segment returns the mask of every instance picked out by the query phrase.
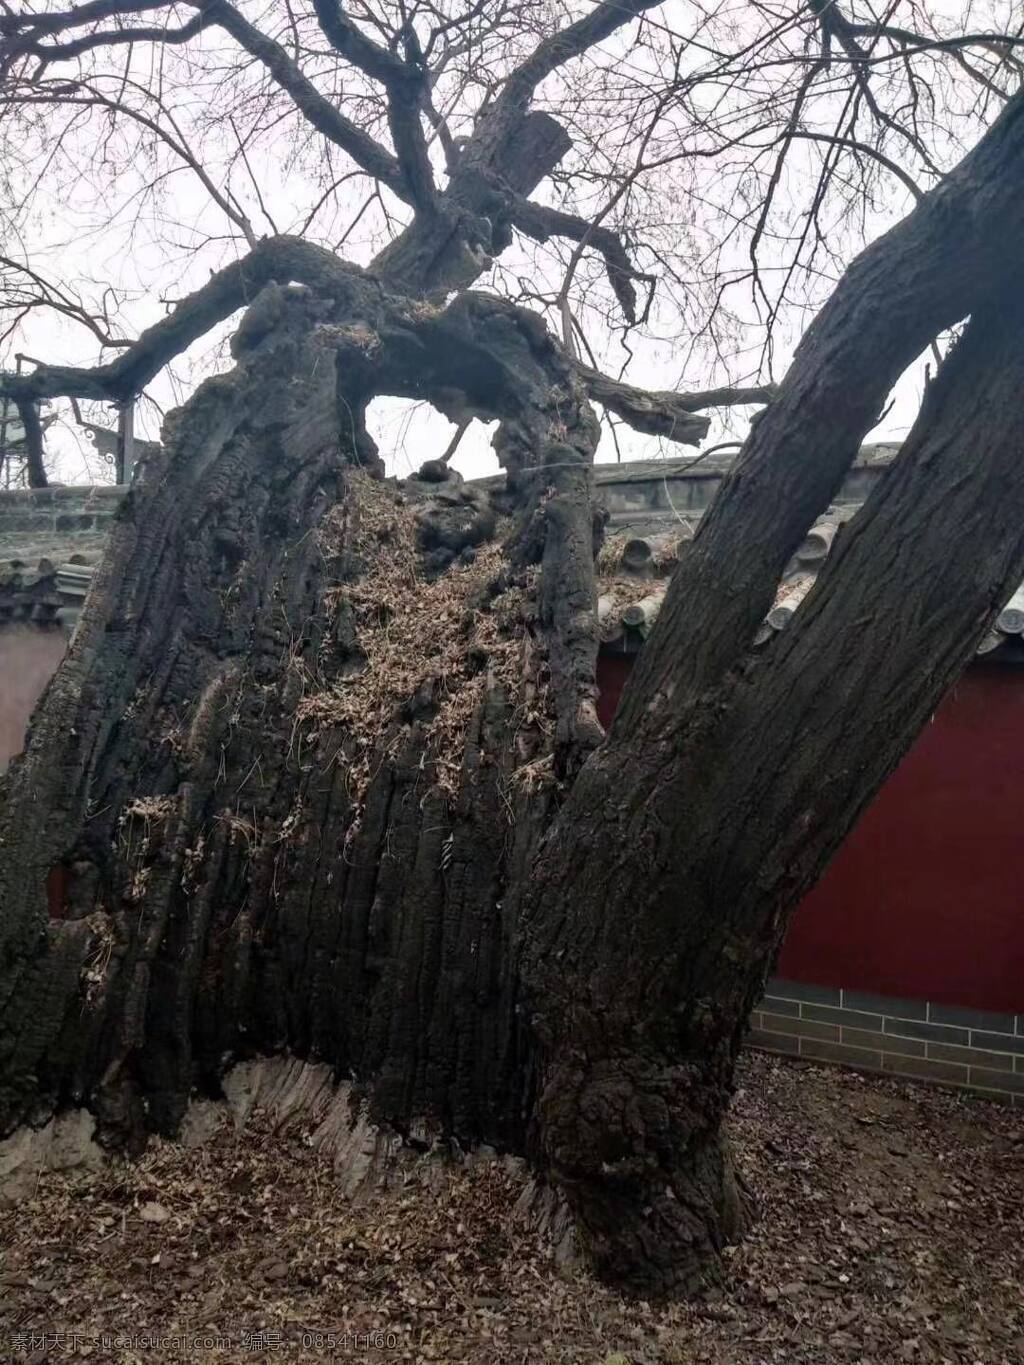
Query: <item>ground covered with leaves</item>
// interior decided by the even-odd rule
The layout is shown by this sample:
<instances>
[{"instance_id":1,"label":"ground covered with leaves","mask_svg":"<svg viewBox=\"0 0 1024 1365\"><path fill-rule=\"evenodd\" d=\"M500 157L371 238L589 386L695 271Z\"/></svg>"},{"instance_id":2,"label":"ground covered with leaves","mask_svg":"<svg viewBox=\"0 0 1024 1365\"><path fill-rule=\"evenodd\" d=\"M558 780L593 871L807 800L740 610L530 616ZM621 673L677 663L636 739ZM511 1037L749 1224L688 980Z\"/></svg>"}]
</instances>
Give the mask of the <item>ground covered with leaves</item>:
<instances>
[{"instance_id":1,"label":"ground covered with leaves","mask_svg":"<svg viewBox=\"0 0 1024 1365\"><path fill-rule=\"evenodd\" d=\"M726 1284L697 1303L667 1308L622 1300L578 1270L558 1269L549 1246L513 1215L525 1178L520 1163L486 1160L445 1168L355 1206L342 1197L330 1162L310 1148L302 1127L275 1134L257 1116L240 1135L227 1122L198 1149L156 1141L139 1161L71 1175L44 1175L30 1200L0 1212L0 1357L4 1360L347 1360L514 1362L592 1362L596 1365L776 1365L905 1362L976 1362L1018 1365L1024 1360L1024 1129L1021 1112L968 1097L755 1054L742 1065L732 1126L741 1166L760 1197L761 1218L746 1241L728 1256Z\"/></svg>"}]
</instances>

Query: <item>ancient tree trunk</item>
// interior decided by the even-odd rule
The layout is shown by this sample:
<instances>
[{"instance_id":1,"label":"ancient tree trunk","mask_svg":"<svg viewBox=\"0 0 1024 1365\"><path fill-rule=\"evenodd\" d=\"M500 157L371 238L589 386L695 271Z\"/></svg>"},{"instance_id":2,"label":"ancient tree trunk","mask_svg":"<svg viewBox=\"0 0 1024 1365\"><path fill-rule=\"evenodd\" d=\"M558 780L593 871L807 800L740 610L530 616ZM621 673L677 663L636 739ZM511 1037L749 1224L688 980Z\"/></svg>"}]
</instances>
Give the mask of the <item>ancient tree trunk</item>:
<instances>
[{"instance_id":1,"label":"ancient tree trunk","mask_svg":"<svg viewBox=\"0 0 1024 1365\"><path fill-rule=\"evenodd\" d=\"M374 1113L404 1133L428 1119L438 1132L521 1143L525 1115L504 889L527 870L562 773L573 772L601 735L594 715L596 643L589 467L598 430L571 365L531 317L496 300L465 296L446 310L382 298L376 282L327 270L318 290L265 288L233 341L236 370L206 383L166 427L164 452L126 502L70 650L36 715L26 757L10 771L1 818L2 1109L5 1127L54 1105L86 1099L110 1142L137 1142L148 1129L174 1131L194 1084L216 1088L226 1056L286 1049L329 1059L343 1073L373 1079ZM500 445L511 489L498 506L436 465L402 491L382 483L362 419L366 399L379 391L434 394L438 403L501 419Z\"/></svg>"},{"instance_id":2,"label":"ancient tree trunk","mask_svg":"<svg viewBox=\"0 0 1024 1365\"><path fill-rule=\"evenodd\" d=\"M175 1130L193 1087L214 1090L230 1057L289 1048L355 1076L375 1117L417 1144L433 1134L524 1149L566 1192L602 1273L645 1291L694 1284L744 1218L721 1129L744 1025L793 907L938 701L1024 564L1022 288L1015 257L1024 224L1024 104L1016 103L935 196L859 261L815 325L680 567L611 734L603 742L595 713L596 612L590 466L597 434L583 373L528 313L470 293L445 306L388 292L399 281L451 281L441 239L412 232L381 275L366 275L286 237L213 279L198 305L152 328L147 365L167 342L263 286L234 340L235 370L209 382L168 422L163 455L127 500L68 655L37 712L26 754L0 790L0 1120L5 1130L72 1101L90 1104L111 1144ZM786 635L761 654L750 647L787 559L840 480L899 371L938 330L971 313L967 335L943 368L898 462L839 545ZM496 419L507 488L490 498L431 461L401 488L382 480L363 414L377 393L427 397L455 420ZM138 383L138 352L104 371L105 385ZM487 189L466 170L467 203Z\"/></svg>"}]
</instances>

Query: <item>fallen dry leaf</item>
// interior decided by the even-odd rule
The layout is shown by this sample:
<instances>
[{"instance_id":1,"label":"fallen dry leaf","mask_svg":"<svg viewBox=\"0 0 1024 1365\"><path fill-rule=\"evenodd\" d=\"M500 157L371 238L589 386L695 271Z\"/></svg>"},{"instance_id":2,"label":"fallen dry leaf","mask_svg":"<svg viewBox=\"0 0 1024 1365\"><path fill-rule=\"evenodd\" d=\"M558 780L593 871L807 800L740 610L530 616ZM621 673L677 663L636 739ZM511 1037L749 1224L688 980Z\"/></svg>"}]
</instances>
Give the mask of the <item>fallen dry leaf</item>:
<instances>
[{"instance_id":1,"label":"fallen dry leaf","mask_svg":"<svg viewBox=\"0 0 1024 1365\"><path fill-rule=\"evenodd\" d=\"M82 1359L136 1365L160 1360L469 1362L473 1365L899 1365L1020 1365L1024 1360L1024 1166L1019 1113L976 1098L760 1055L745 1056L730 1127L738 1161L759 1199L760 1217L744 1242L725 1257L725 1284L701 1301L668 1307L625 1301L581 1272L560 1272L544 1239L512 1216L525 1177L520 1164L491 1160L440 1168L356 1206L342 1198L330 1160L310 1148L302 1123L275 1133L261 1114L240 1135L227 1123L195 1151L157 1139L135 1163L116 1161L99 1171L43 1175L29 1201L0 1213L0 1357L18 1362L32 1357L14 1344L30 1332L79 1333ZM202 1349L164 1356L151 1348L89 1346L89 1339L122 1333L206 1334ZM73 1358L68 1348L46 1358Z\"/></svg>"}]
</instances>

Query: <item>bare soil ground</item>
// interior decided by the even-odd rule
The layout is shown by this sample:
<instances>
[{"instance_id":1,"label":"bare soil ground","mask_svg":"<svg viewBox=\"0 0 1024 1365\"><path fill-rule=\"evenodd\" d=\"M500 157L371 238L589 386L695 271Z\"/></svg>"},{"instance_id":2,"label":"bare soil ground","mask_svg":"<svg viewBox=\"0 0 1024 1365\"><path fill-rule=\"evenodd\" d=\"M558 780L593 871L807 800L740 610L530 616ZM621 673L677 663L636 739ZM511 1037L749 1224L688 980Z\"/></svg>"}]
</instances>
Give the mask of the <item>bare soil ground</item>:
<instances>
[{"instance_id":1,"label":"bare soil ground","mask_svg":"<svg viewBox=\"0 0 1024 1365\"><path fill-rule=\"evenodd\" d=\"M329 1163L310 1149L301 1130L274 1135L256 1121L240 1136L227 1126L198 1151L158 1142L138 1162L70 1176L44 1175L32 1200L0 1213L0 1357L4 1360L349 1360L593 1363L597 1365L822 1365L944 1362L1022 1365L1024 1352L1024 1126L1021 1111L939 1091L751 1054L742 1066L733 1125L741 1165L760 1198L761 1219L746 1241L729 1256L726 1285L696 1303L666 1308L622 1300L578 1271L560 1272L543 1240L516 1223L511 1211L525 1179L517 1163L485 1162L439 1171L432 1190L418 1182L355 1207L342 1198Z\"/></svg>"}]
</instances>

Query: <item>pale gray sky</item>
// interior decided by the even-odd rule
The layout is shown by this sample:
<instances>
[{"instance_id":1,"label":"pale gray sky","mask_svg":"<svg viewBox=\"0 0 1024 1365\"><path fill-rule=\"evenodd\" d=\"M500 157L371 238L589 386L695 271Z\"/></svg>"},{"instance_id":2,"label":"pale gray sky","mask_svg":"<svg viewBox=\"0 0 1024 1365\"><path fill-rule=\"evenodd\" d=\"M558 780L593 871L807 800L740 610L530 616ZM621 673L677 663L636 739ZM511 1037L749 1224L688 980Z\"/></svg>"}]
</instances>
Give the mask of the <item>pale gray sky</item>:
<instances>
[{"instance_id":1,"label":"pale gray sky","mask_svg":"<svg viewBox=\"0 0 1024 1365\"><path fill-rule=\"evenodd\" d=\"M123 335L133 335L165 314L166 305L196 287L246 245L196 176L163 148L110 137L111 175L95 162L96 120L66 134L65 153L47 147L47 134L28 134L11 175L3 217L4 251L96 299L109 284L121 298L117 320ZM162 115L205 151L204 164L220 192L229 191L259 232L295 230L321 194L315 135L267 137L251 151L247 168L228 167L232 149L223 128L211 135L204 122L206 107L220 96L216 65L193 65L171 50L162 54L158 83L144 53L130 72L140 90L162 89ZM580 271L581 307L589 340L605 369L616 374L627 359L626 379L648 388L701 388L713 383L749 381L757 370L756 302L740 288L732 290L732 354L692 343L685 288L661 286L649 326L631 333L625 350L616 329L601 322L599 308L587 313L586 289L600 290L599 273ZM680 208L681 185L668 170L651 188L674 207L658 230L681 260L699 257L705 243L742 208L743 184L710 160ZM380 399L371 407L370 426L392 473L406 474L449 444L453 426L427 406ZM569 100L577 120L587 116L587 85L606 83L614 90L649 77L664 61L664 53L621 34L600 52L589 54L583 76L558 77L540 92L557 108ZM16 349L51 362L90 364L101 358L97 343L82 327L54 313L32 313L6 348L5 365ZM203 376L228 365L225 327L205 338L153 381L147 392L165 410L184 400ZM904 214L913 203L908 192L893 179L864 211L856 232L836 226L836 253L848 259L860 232L869 241ZM810 283L806 308L792 302L778 315L770 377L780 379L799 336L832 283L825 276ZM59 477L72 483L104 475L61 404L61 421L49 434ZM910 368L895 391L890 409L870 439L900 439L913 421L923 389L927 355ZM515 244L499 261L502 282L520 278L539 288L558 263ZM488 429L474 423L453 463L468 478L496 471ZM807 143L790 159L781 188L782 214L798 205L816 166L814 144ZM618 427L619 446L625 459L698 452ZM368 216L349 234L341 253L365 265L381 242L381 224ZM946 0L937 8L953 26L993 24L993 14L1013 9L994 0L984 8ZM692 0L669 0L652 15L664 32L691 32L700 14ZM744 436L750 411L716 412L706 445ZM160 420L156 407L142 400L138 420L140 434L156 436ZM366 182L339 198L338 215L356 217ZM733 15L738 40L747 22L745 5L736 0L718 8L719 16ZM745 263L743 238L725 248L721 263L738 272ZM948 163L958 156L954 141L940 136L935 158ZM606 429L597 458L614 461L617 447ZM38 175L42 188L26 207L24 193ZM583 11L589 0L572 0L572 10ZM689 135L680 121L674 135ZM743 93L728 96L740 107ZM549 185L537 197L553 196Z\"/></svg>"}]
</instances>

